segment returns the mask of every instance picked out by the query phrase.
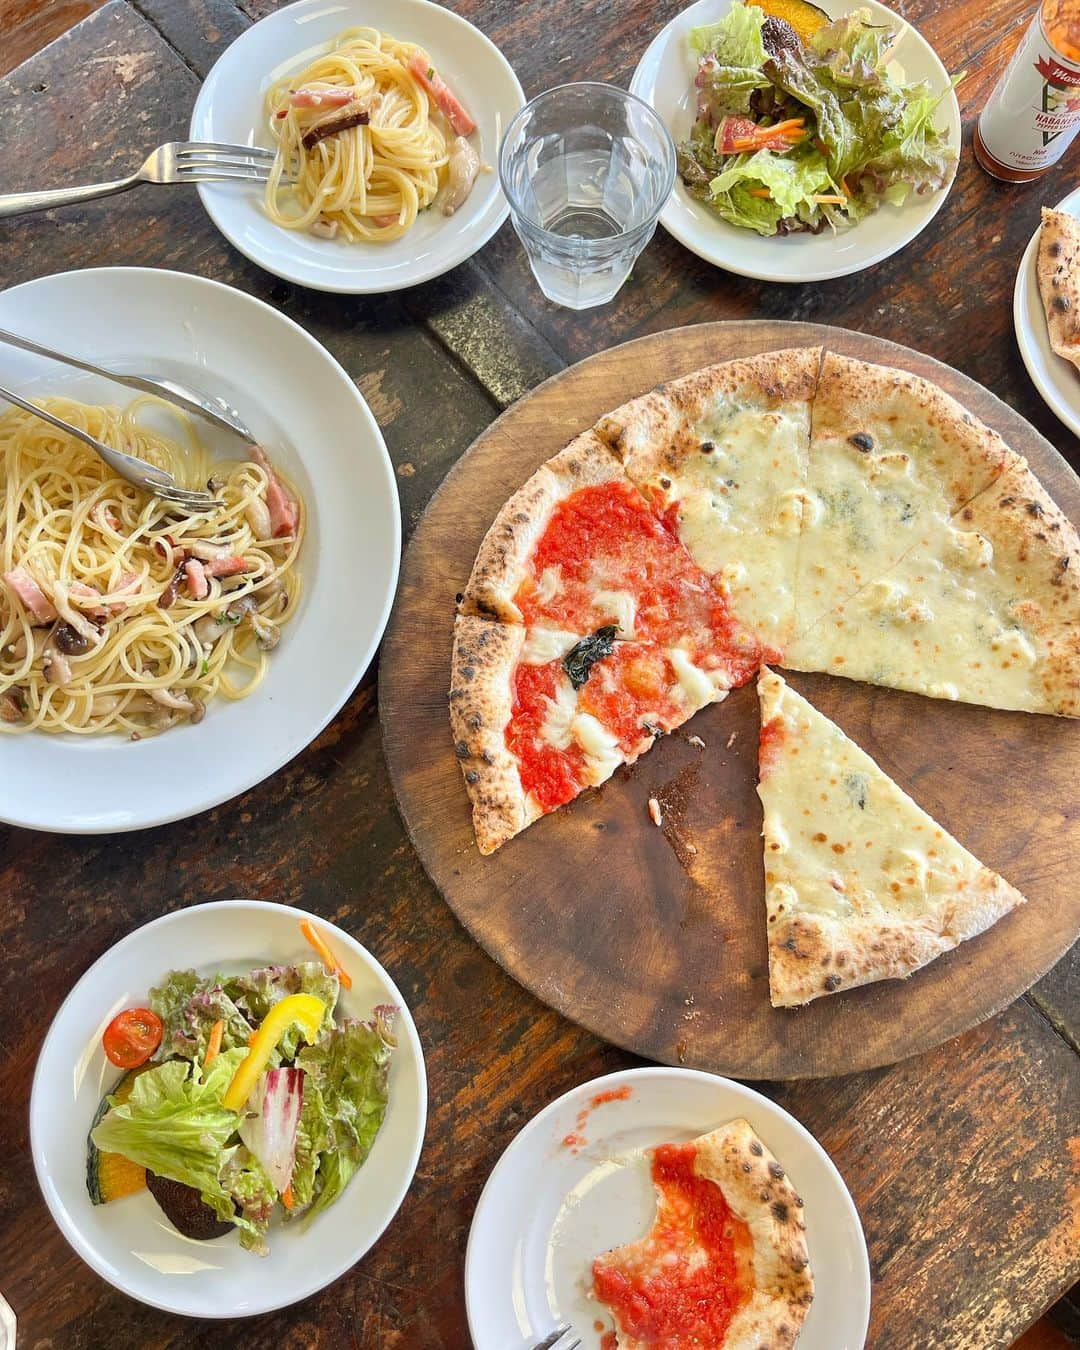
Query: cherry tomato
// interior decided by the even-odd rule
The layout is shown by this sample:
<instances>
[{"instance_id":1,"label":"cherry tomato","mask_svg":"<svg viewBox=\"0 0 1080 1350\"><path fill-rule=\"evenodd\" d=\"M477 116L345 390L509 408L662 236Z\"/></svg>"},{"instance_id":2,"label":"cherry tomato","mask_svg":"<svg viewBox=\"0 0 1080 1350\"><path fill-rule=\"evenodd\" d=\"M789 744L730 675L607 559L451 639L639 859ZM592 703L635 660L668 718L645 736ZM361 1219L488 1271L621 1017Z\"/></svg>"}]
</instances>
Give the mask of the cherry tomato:
<instances>
[{"instance_id":1,"label":"cherry tomato","mask_svg":"<svg viewBox=\"0 0 1080 1350\"><path fill-rule=\"evenodd\" d=\"M163 1036L163 1023L152 1010L144 1008L124 1010L110 1022L103 1035L103 1047L108 1060L118 1067L130 1070L144 1064L160 1044Z\"/></svg>"}]
</instances>

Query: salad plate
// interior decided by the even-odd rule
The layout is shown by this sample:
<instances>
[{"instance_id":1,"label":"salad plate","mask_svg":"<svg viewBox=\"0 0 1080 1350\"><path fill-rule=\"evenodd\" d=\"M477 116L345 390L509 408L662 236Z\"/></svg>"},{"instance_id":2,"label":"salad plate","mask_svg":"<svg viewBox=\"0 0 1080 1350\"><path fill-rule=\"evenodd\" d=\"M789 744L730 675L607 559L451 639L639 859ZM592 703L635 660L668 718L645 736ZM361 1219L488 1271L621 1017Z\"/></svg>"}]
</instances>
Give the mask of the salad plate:
<instances>
[{"instance_id":1,"label":"salad plate","mask_svg":"<svg viewBox=\"0 0 1080 1350\"><path fill-rule=\"evenodd\" d=\"M469 1323L476 1350L506 1350L507 1346L535 1344L560 1324L570 1324L585 1350L598 1350L612 1323L603 1305L590 1296L591 1266L596 1256L646 1234L654 1216L655 1200L644 1150L665 1142L685 1142L735 1118L744 1118L783 1164L804 1202L807 1244L817 1292L799 1338L799 1350L860 1350L865 1340L870 1304L870 1271L859 1215L842 1179L821 1145L790 1115L761 1094L728 1079L684 1068L647 1067L612 1074L575 1087L536 1115L508 1146L485 1185L473 1220L466 1257L466 1294Z\"/></svg>"},{"instance_id":2,"label":"salad plate","mask_svg":"<svg viewBox=\"0 0 1080 1350\"><path fill-rule=\"evenodd\" d=\"M30 1104L31 1149L38 1180L52 1216L73 1248L100 1276L131 1297L164 1310L188 1316L226 1318L263 1313L301 1300L335 1280L369 1250L396 1214L414 1176L425 1130L427 1093L423 1056L415 1025L392 979L372 955L341 929L294 908L261 901L227 901L199 905L169 914L131 933L102 956L78 982L57 1013L39 1054ZM286 1223L279 1205L264 1237L265 1256L245 1249L236 1230L208 1242L181 1235L145 1190L92 1204L88 1179L100 1199L92 1154L88 1162L87 1137L104 1094L115 1092L124 1072L106 1058L101 1036L122 1010L146 1004L152 987L168 986L170 972L192 969L200 976L236 976L319 961L299 930L305 918L314 924L352 984L341 988L334 1016L337 1027L349 1019L370 1019L381 1004L395 1007L384 1116L368 1155L333 1201L307 1218L303 1213ZM242 1057L244 1050L221 1050L217 1063ZM330 1103L329 1076L320 1080L324 1102ZM173 1139L168 1133L152 1142L159 1151ZM208 1084L214 1068L207 1065L201 1079ZM158 1110L152 1099L143 1116ZM188 1063L166 1056L169 1066Z\"/></svg>"},{"instance_id":3,"label":"salad plate","mask_svg":"<svg viewBox=\"0 0 1080 1350\"><path fill-rule=\"evenodd\" d=\"M363 676L385 628L396 585L400 546L400 517L395 477L379 427L353 381L333 357L300 326L259 300L210 279L153 268L105 268L49 275L0 293L0 327L120 372L152 373L227 399L279 462L305 502L308 529L295 566L300 586L298 602L261 685L243 700L215 699L202 722L133 742L120 735L82 736L37 732L4 736L0 820L27 828L85 834L124 832L183 819L222 803L262 781L304 749L337 713ZM125 405L132 399L125 389L100 377L71 371L39 356L9 350L4 357L4 383L31 399L56 394L92 403ZM213 459L235 456L237 440L202 422L197 428Z\"/></svg>"},{"instance_id":4,"label":"salad plate","mask_svg":"<svg viewBox=\"0 0 1080 1350\"><path fill-rule=\"evenodd\" d=\"M886 200L852 224L835 224L826 219L819 233L797 232L764 236L748 224L734 225L692 194L680 176L659 220L668 231L695 254L727 271L762 280L793 283L826 280L858 272L887 258L911 242L941 209L955 176L956 160L951 155L949 164L937 171L942 186L908 194L900 206ZM698 0L669 23L650 44L637 67L629 88L661 115L678 146L687 143L694 129L698 91L695 86L699 57L692 44L692 31L727 19L733 8L732 0ZM941 96L929 119L936 134L958 154L961 142L960 109L947 71L928 42L902 17L876 1L826 0L825 10L833 21L861 10L869 11L868 24L886 26L898 34L888 53L886 71L909 85L925 82L932 96ZM826 197L836 189L813 184Z\"/></svg>"},{"instance_id":5,"label":"salad plate","mask_svg":"<svg viewBox=\"0 0 1080 1350\"><path fill-rule=\"evenodd\" d=\"M1075 366L1054 352L1050 344L1045 311L1038 286L1037 264L1040 229L1036 229L1024 253L1017 272L1013 300L1014 327L1021 356L1029 375L1046 404L1073 433L1080 436L1080 375ZM1056 203L1055 209L1080 217L1080 187Z\"/></svg>"},{"instance_id":6,"label":"salad plate","mask_svg":"<svg viewBox=\"0 0 1080 1350\"><path fill-rule=\"evenodd\" d=\"M268 271L287 280L323 291L354 294L385 293L432 280L469 258L489 240L508 215L508 207L493 169L504 128L526 100L517 76L498 48L471 23L430 0L347 0L328 6L320 0L300 0L262 18L231 44L209 72L197 98L190 125L191 139L273 147L264 109L266 90L286 72L308 64L345 30L363 26L424 47L477 122L476 147L484 166L465 204L449 218L437 210L423 211L409 231L395 242L350 244L278 227L263 212L261 187L240 188L235 184L201 184L198 189L204 206L219 231L243 254Z\"/></svg>"}]
</instances>

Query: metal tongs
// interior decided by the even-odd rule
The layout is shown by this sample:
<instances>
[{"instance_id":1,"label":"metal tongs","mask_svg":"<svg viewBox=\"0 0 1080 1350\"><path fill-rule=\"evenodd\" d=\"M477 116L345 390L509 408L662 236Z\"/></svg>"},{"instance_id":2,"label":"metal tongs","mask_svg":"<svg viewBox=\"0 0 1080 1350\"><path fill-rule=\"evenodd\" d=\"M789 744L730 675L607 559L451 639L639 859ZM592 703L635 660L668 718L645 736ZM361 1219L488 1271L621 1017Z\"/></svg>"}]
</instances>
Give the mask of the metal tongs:
<instances>
[{"instance_id":1,"label":"metal tongs","mask_svg":"<svg viewBox=\"0 0 1080 1350\"><path fill-rule=\"evenodd\" d=\"M153 395L240 437L251 445L255 438L236 410L220 398L205 396L175 381L156 377L117 374L84 360L54 350L0 328L0 342L54 360L136 390ZM81 429L66 422L0 385L0 397L80 440L98 453L116 473L142 490L189 511L214 511L220 506L220 500L208 492L180 488L171 474L140 459L109 447Z\"/></svg>"}]
</instances>

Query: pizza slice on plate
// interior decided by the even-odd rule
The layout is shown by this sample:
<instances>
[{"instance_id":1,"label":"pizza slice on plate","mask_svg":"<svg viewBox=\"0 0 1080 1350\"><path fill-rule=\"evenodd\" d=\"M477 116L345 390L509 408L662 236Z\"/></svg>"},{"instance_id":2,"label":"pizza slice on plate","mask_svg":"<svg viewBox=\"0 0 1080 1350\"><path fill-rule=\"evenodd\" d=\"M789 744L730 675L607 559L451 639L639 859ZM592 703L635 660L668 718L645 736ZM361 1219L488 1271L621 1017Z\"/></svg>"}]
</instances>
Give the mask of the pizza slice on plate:
<instances>
[{"instance_id":1,"label":"pizza slice on plate","mask_svg":"<svg viewBox=\"0 0 1080 1350\"><path fill-rule=\"evenodd\" d=\"M718 1350L782 1350L795 1344L815 1293L806 1246L803 1206L783 1168L745 1119L738 1119L687 1143L662 1145L650 1151L657 1208L654 1225L645 1237L598 1257L593 1264L593 1295L611 1310L617 1330L604 1341L611 1350L648 1350L660 1347L697 1346Z\"/></svg>"},{"instance_id":2,"label":"pizza slice on plate","mask_svg":"<svg viewBox=\"0 0 1080 1350\"><path fill-rule=\"evenodd\" d=\"M594 429L619 455L629 476L674 525L699 567L724 579L734 612L767 646L781 651L792 634L796 553L806 489L811 403L821 362L820 347L778 351L712 366L665 384L603 417Z\"/></svg>"},{"instance_id":3,"label":"pizza slice on plate","mask_svg":"<svg viewBox=\"0 0 1080 1350\"><path fill-rule=\"evenodd\" d=\"M986 929L1025 898L1006 881L979 862L899 788L870 757L772 671L763 670L758 683L761 711L758 792L764 808L764 849L771 1002L776 1006L793 1006L836 991L882 979L905 976Z\"/></svg>"},{"instance_id":4,"label":"pizza slice on plate","mask_svg":"<svg viewBox=\"0 0 1080 1350\"><path fill-rule=\"evenodd\" d=\"M821 671L921 693L999 708L1080 717L1080 537L1028 468L1012 468L948 520L933 520L918 544L893 567L816 623L787 650L783 664L795 669Z\"/></svg>"},{"instance_id":5,"label":"pizza slice on plate","mask_svg":"<svg viewBox=\"0 0 1080 1350\"><path fill-rule=\"evenodd\" d=\"M798 547L795 601L797 635L894 565L907 552L1009 468L1024 464L995 433L982 424L940 388L908 373L826 353L813 405L806 507Z\"/></svg>"},{"instance_id":6,"label":"pizza slice on plate","mask_svg":"<svg viewBox=\"0 0 1080 1350\"><path fill-rule=\"evenodd\" d=\"M1055 353L1080 367L1080 220L1066 212L1043 208L1037 260L1037 280L1046 316L1050 344Z\"/></svg>"}]
</instances>

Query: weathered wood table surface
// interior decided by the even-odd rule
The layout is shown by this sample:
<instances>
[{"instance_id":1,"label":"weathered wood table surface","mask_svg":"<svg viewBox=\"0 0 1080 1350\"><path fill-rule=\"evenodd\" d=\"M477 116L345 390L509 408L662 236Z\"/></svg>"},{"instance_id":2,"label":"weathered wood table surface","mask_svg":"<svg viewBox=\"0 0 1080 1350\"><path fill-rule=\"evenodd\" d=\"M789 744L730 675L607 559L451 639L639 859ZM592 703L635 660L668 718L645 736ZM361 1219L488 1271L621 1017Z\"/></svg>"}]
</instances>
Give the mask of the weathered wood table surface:
<instances>
[{"instance_id":1,"label":"weathered wood table surface","mask_svg":"<svg viewBox=\"0 0 1080 1350\"><path fill-rule=\"evenodd\" d=\"M482 1185L501 1151L533 1112L574 1083L633 1061L562 1020L519 989L466 937L423 874L399 824L382 759L373 671L328 732L274 779L223 808L183 824L115 838L64 838L0 828L0 1287L19 1315L21 1347L75 1347L468 1347L461 1274L468 1226ZM30 1165L27 1117L32 1072L44 1029L73 982L112 943L159 912L236 895L302 903L349 929L388 966L411 1004L426 1048L432 1098L427 1140L415 1183L394 1224L369 1256L337 1284L302 1305L253 1322L191 1323L156 1312L117 1295L74 1256L49 1219ZM1072 187L1078 151L1038 185L1009 190L981 174L970 157L971 122L1027 17L1017 0L911 0L899 6L964 78L965 149L955 190L931 227L903 253L861 275L822 284L780 287L734 278L703 264L660 231L614 304L582 315L552 307L539 296L508 225L477 258L440 281L399 295L350 299L301 290L260 272L224 243L187 190L148 188L104 203L0 223L0 285L80 266L136 264L178 268L232 283L279 307L325 343L355 379L381 422L397 471L407 531L449 467L501 408L562 366L632 336L693 322L751 316L841 323L918 347L976 377L1020 410L1080 467L1080 446L1041 404L1019 361L1011 325L1014 270L1040 210ZM857 1077L762 1086L822 1140L850 1186L865 1224L875 1285L870 1344L881 1350L1008 1346L1079 1275L1080 963L1075 953L1001 1015L923 1057ZM158 142L183 136L199 82L223 47L271 6L264 0L113 0L0 81L0 191L118 176ZM453 0L509 56L529 96L566 79L599 78L625 84L650 37L681 7L673 0Z\"/></svg>"}]
</instances>

